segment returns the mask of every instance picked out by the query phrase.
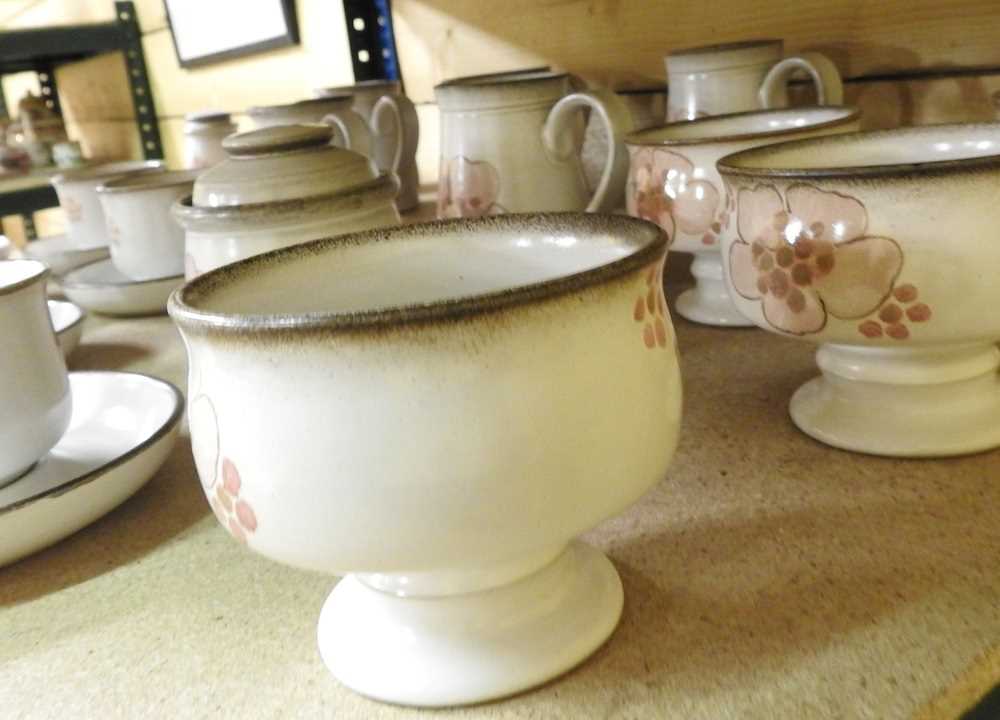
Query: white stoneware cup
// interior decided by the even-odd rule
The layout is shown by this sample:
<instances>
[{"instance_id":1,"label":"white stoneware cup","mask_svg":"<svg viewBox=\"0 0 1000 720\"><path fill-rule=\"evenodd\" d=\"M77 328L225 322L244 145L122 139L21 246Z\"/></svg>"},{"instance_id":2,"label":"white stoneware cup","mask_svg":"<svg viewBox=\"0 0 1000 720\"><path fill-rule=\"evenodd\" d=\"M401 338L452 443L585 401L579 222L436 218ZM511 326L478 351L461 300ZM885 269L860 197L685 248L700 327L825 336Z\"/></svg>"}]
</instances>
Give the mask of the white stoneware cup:
<instances>
[{"instance_id":1,"label":"white stoneware cup","mask_svg":"<svg viewBox=\"0 0 1000 720\"><path fill-rule=\"evenodd\" d=\"M396 173L400 181L400 191L396 201L397 208L402 212L418 206L419 178L416 160L416 155L419 138L419 120L413 103L402 93L400 82L395 80L370 80L347 86L319 89L315 91L318 97L325 98L350 94L353 99L352 109L367 121L372 135L372 157L381 171Z\"/></svg>"},{"instance_id":2,"label":"white stoneware cup","mask_svg":"<svg viewBox=\"0 0 1000 720\"><path fill-rule=\"evenodd\" d=\"M54 332L45 295L45 284L50 271L42 262L31 260L0 260L0 325L5 339L0 357L0 486L8 484L25 473L56 444L69 425L72 403L65 363Z\"/></svg>"},{"instance_id":3,"label":"white stoneware cup","mask_svg":"<svg viewBox=\"0 0 1000 720\"><path fill-rule=\"evenodd\" d=\"M145 280L179 275L184 273L184 230L173 218L170 211L174 202L191 194L198 171L187 170L157 173L134 174L109 181L97 188L104 212L112 262L123 275L134 280Z\"/></svg>"},{"instance_id":4,"label":"white stoneware cup","mask_svg":"<svg viewBox=\"0 0 1000 720\"><path fill-rule=\"evenodd\" d=\"M96 189L104 183L119 176L140 173L163 172L164 166L162 160L146 161L125 161L67 170L55 176L51 180L66 218L66 232L75 249L87 249L109 245L103 211Z\"/></svg>"},{"instance_id":5,"label":"white stoneware cup","mask_svg":"<svg viewBox=\"0 0 1000 720\"><path fill-rule=\"evenodd\" d=\"M363 694L400 704L437 706L472 703L507 695L552 679L586 658L611 634L622 609L622 586L606 556L573 538L626 508L665 476L679 433L681 389L675 341L661 287L667 240L656 226L623 216L566 214L508 216L422 224L326 239L259 256L198 278L173 294L168 307L185 341L189 360L189 417L195 463L205 492L221 523L241 542L276 561L343 576L322 610L319 628L320 653L338 680Z\"/></svg>"},{"instance_id":6,"label":"white stoneware cup","mask_svg":"<svg viewBox=\"0 0 1000 720\"><path fill-rule=\"evenodd\" d=\"M843 86L838 70L831 60L820 53L806 52L796 56L784 57L783 40L774 39L691 48L670 53L665 59L669 88L666 121L688 120L708 116L788 106L787 83L796 72L805 72L816 87L818 105L843 103Z\"/></svg>"},{"instance_id":7,"label":"white stoneware cup","mask_svg":"<svg viewBox=\"0 0 1000 720\"><path fill-rule=\"evenodd\" d=\"M1000 287L994 276L1000 265L1000 246L995 237L1000 218L1000 124L946 125L830 136L753 149L720 159L718 168L734 199L730 222L720 235L728 289L741 312L766 330L820 344L816 359L822 375L799 388L791 399L790 414L797 427L816 439L839 448L890 456L929 457L975 452L1000 446L999 315L991 310L1000 303Z\"/></svg>"},{"instance_id":8,"label":"white stoneware cup","mask_svg":"<svg viewBox=\"0 0 1000 720\"><path fill-rule=\"evenodd\" d=\"M247 112L256 129L278 126L324 123L334 128L333 144L369 157L373 157L372 134L366 119L352 108L354 99L348 92L337 95L329 95L325 97L305 100L283 105L250 107Z\"/></svg>"},{"instance_id":9,"label":"white stoneware cup","mask_svg":"<svg viewBox=\"0 0 1000 720\"><path fill-rule=\"evenodd\" d=\"M474 217L511 212L527 212L547 210L610 211L620 206L629 162L622 137L632 128L632 117L623 102L610 91L600 89L572 92L569 75L541 71L460 78L440 84L434 89L441 109L441 163L438 198L438 217ZM588 189L580 158L583 134L580 111L588 107L602 121L609 149L599 183L593 193Z\"/></svg>"},{"instance_id":10,"label":"white stoneware cup","mask_svg":"<svg viewBox=\"0 0 1000 720\"><path fill-rule=\"evenodd\" d=\"M695 254L692 269L696 286L680 294L676 303L677 313L691 321L718 326L748 326L754 324L741 314L730 298L725 286L718 238L730 218L727 193L715 165L721 157L748 148L807 137L853 131L859 128L859 112L853 108L827 106L738 113L670 124L630 134L626 139L630 155L630 171L626 191L626 203L629 214L660 224L672 241L671 250Z\"/></svg>"},{"instance_id":11,"label":"white stoneware cup","mask_svg":"<svg viewBox=\"0 0 1000 720\"><path fill-rule=\"evenodd\" d=\"M187 169L201 169L210 167L224 160L226 156L222 147L222 139L238 131L228 112L208 111L185 115L183 153L183 167Z\"/></svg>"}]
</instances>

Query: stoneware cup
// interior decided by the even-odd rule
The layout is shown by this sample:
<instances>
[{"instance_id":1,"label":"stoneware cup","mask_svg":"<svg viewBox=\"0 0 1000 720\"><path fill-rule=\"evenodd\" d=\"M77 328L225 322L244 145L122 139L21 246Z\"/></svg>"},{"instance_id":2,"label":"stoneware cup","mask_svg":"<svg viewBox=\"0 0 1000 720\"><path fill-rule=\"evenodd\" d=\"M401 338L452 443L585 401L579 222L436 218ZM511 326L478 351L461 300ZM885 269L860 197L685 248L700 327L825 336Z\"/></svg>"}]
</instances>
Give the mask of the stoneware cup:
<instances>
[{"instance_id":1,"label":"stoneware cup","mask_svg":"<svg viewBox=\"0 0 1000 720\"><path fill-rule=\"evenodd\" d=\"M120 176L139 173L164 172L164 166L162 160L146 161L125 161L67 170L55 176L51 180L66 218L67 235L76 249L87 249L109 245L104 214L97 192L98 187L108 181Z\"/></svg>"},{"instance_id":2,"label":"stoneware cup","mask_svg":"<svg viewBox=\"0 0 1000 720\"><path fill-rule=\"evenodd\" d=\"M215 111L186 114L184 123L183 166L188 169L201 169L210 167L224 160L226 156L222 147L222 139L238 131L229 113Z\"/></svg>"},{"instance_id":3,"label":"stoneware cup","mask_svg":"<svg viewBox=\"0 0 1000 720\"><path fill-rule=\"evenodd\" d=\"M134 174L109 181L99 187L98 192L105 216L112 262L124 276L134 280L145 280L181 275L184 271L184 230L174 221L170 211L175 201L191 194L197 171L188 170L157 173Z\"/></svg>"},{"instance_id":4,"label":"stoneware cup","mask_svg":"<svg viewBox=\"0 0 1000 720\"><path fill-rule=\"evenodd\" d=\"M419 178L416 160L416 155L419 138L419 120L413 103L402 93L401 84L396 80L370 80L347 86L318 89L314 92L321 98L337 97L347 93L353 98L352 109L368 122L372 138L372 157L380 171L396 173L400 181L400 191L396 201L397 208L402 211L413 209L419 204Z\"/></svg>"},{"instance_id":5,"label":"stoneware cup","mask_svg":"<svg viewBox=\"0 0 1000 720\"><path fill-rule=\"evenodd\" d=\"M833 136L759 148L723 158L717 166L735 199L731 222L721 235L728 287L739 309L763 329L821 344L816 358L823 375L801 386L791 399L791 417L797 426L812 437L836 447L875 454L912 457L956 455L1000 446L1000 384L998 380L1000 316L990 310L1000 302L1000 290L993 273L1000 265L1000 245L993 237L1000 218L1000 124L934 126Z\"/></svg>"},{"instance_id":6,"label":"stoneware cup","mask_svg":"<svg viewBox=\"0 0 1000 720\"><path fill-rule=\"evenodd\" d=\"M582 661L611 634L622 610L622 584L607 557L575 537L624 509L664 477L677 441L682 391L675 342L661 287L666 238L654 225L623 216L552 214L441 222L342 236L269 253L200 277L171 296L169 309L186 343L190 370L189 416L195 462L207 496L221 523L241 542L275 560L312 570L345 575L326 602L319 623L319 650L335 677L367 696L408 705L442 706L477 702L513 693L549 680Z\"/></svg>"},{"instance_id":7,"label":"stoneware cup","mask_svg":"<svg viewBox=\"0 0 1000 720\"><path fill-rule=\"evenodd\" d=\"M773 39L691 48L670 53L665 59L669 87L667 121L688 120L713 115L783 107L788 104L787 85L793 74L804 72L815 85L818 104L840 104L843 100L842 81L835 65L824 55L812 51L785 58L782 39Z\"/></svg>"},{"instance_id":8,"label":"stoneware cup","mask_svg":"<svg viewBox=\"0 0 1000 720\"><path fill-rule=\"evenodd\" d=\"M631 115L622 101L611 92L603 89L572 92L569 75L542 71L461 78L440 84L434 89L441 109L441 163L438 199L438 217L473 217L511 212L528 212L544 210L608 211L620 206L629 163L622 138L632 127ZM580 112L587 107L602 121L609 148L601 177L593 194L588 188L580 158L584 132Z\"/></svg>"},{"instance_id":9,"label":"stoneware cup","mask_svg":"<svg viewBox=\"0 0 1000 720\"><path fill-rule=\"evenodd\" d=\"M0 323L5 341L0 357L0 480L0 486L8 484L24 474L57 443L69 424L72 405L66 367L53 328L46 300L45 287L49 271L43 263L32 260L2 260L0 264Z\"/></svg>"},{"instance_id":10,"label":"stoneware cup","mask_svg":"<svg viewBox=\"0 0 1000 720\"><path fill-rule=\"evenodd\" d=\"M852 108L831 106L749 112L675 123L631 134L626 139L630 157L630 172L625 192L628 213L659 224L672 240L671 250L695 254L692 269L696 285L679 296L676 305L677 313L691 321L718 326L748 326L754 324L740 313L729 297L724 281L719 246L719 235L730 220L729 200L715 165L721 157L740 150L786 140L858 130L859 112Z\"/></svg>"},{"instance_id":11,"label":"stoneware cup","mask_svg":"<svg viewBox=\"0 0 1000 720\"><path fill-rule=\"evenodd\" d=\"M336 145L369 157L373 157L372 136L367 120L352 109L353 98L348 92L337 95L330 94L324 97L305 100L283 105L250 107L247 112L256 129L287 125L325 123L334 128L334 136L332 142Z\"/></svg>"}]
</instances>

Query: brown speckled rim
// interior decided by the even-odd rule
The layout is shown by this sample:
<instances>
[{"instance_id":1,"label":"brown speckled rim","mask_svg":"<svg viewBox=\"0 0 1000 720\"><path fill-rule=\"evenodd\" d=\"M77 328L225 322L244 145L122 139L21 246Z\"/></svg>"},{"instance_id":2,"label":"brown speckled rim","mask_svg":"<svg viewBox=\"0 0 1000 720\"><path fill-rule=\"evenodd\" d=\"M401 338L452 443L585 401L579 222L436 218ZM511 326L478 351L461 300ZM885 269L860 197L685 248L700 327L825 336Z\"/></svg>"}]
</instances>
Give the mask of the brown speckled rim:
<instances>
[{"instance_id":1,"label":"brown speckled rim","mask_svg":"<svg viewBox=\"0 0 1000 720\"><path fill-rule=\"evenodd\" d=\"M902 163L886 163L873 165L835 166L809 168L786 166L762 167L745 167L740 162L765 159L771 155L791 149L805 148L821 155L824 147L836 144L841 145L868 139L918 137L931 138L935 134L949 131L971 133L982 131L993 132L1000 144L1000 123L955 123L837 134L798 140L744 150L721 158L716 165L720 173L727 176L758 178L798 178L811 179L840 178L845 179L910 178L935 174L956 174L976 170L1000 170L1000 153L955 159Z\"/></svg>"},{"instance_id":2,"label":"brown speckled rim","mask_svg":"<svg viewBox=\"0 0 1000 720\"><path fill-rule=\"evenodd\" d=\"M16 282L5 284L0 283L0 296L9 295L32 285L36 283L45 281L51 273L50 269L44 262L34 259L12 259L0 261L5 265L14 263L21 264L29 264L36 267L36 271L30 275Z\"/></svg>"},{"instance_id":3,"label":"brown speckled rim","mask_svg":"<svg viewBox=\"0 0 1000 720\"><path fill-rule=\"evenodd\" d=\"M183 415L185 402L182 392L173 384L165 380L144 373L101 370L103 371L73 371L69 375L128 375L140 377L163 386L171 392L174 398L174 408L169 416L150 437L126 452L101 466L79 476L73 478L68 482L0 507L0 515L13 512L43 499L58 497L77 488L95 481L112 470L136 457L173 431ZM34 465L28 472L34 470Z\"/></svg>"},{"instance_id":4,"label":"brown speckled rim","mask_svg":"<svg viewBox=\"0 0 1000 720\"><path fill-rule=\"evenodd\" d=\"M113 264L111 258L104 258L75 267L60 278L60 285L64 288L74 288L85 289L115 287L125 287L137 285L147 285L157 283L176 282L184 278L182 274L139 280L124 278L120 281L112 281L98 282L73 280L73 276L88 268L101 263Z\"/></svg>"},{"instance_id":5,"label":"brown speckled rim","mask_svg":"<svg viewBox=\"0 0 1000 720\"><path fill-rule=\"evenodd\" d=\"M347 331L405 326L412 324L468 318L575 292L619 278L649 265L666 252L668 239L661 229L652 223L627 216L577 213L542 213L526 215L509 214L473 219L444 220L343 235L280 249L216 269L199 277L172 293L168 303L168 312L182 329L189 331L258 335L269 332L310 331L320 330ZM469 234L481 231L507 233L520 231L577 233L623 237L636 250L626 256L591 269L522 286L464 297L353 312L286 314L247 314L214 312L198 309L196 304L235 280L255 277L269 266L325 253L340 247L402 240L416 236L447 236L457 241Z\"/></svg>"},{"instance_id":6,"label":"brown speckled rim","mask_svg":"<svg viewBox=\"0 0 1000 720\"><path fill-rule=\"evenodd\" d=\"M497 87L511 87L568 78L568 73L560 72L540 68L466 76L449 79L436 85L434 89Z\"/></svg>"},{"instance_id":7,"label":"brown speckled rim","mask_svg":"<svg viewBox=\"0 0 1000 720\"><path fill-rule=\"evenodd\" d=\"M120 161L79 168L68 169L51 177L50 182L54 185L84 181L95 181L115 178L132 173L144 173L164 170L166 166L163 160L146 160L144 161Z\"/></svg>"},{"instance_id":8,"label":"brown speckled rim","mask_svg":"<svg viewBox=\"0 0 1000 720\"><path fill-rule=\"evenodd\" d=\"M177 186L192 185L202 171L198 170L181 170L150 173L133 173L116 177L98 186L96 190L100 194L124 194L143 191L154 190Z\"/></svg>"},{"instance_id":9,"label":"brown speckled rim","mask_svg":"<svg viewBox=\"0 0 1000 720\"><path fill-rule=\"evenodd\" d=\"M811 131L826 129L856 122L861 116L859 108L848 106L825 105L738 112L670 123L645 129L628 134L625 138L626 145L634 147L658 147L685 146L764 139ZM840 112L839 116L823 121L796 127L790 127L771 130L715 135L710 134L652 140L645 138L674 129L704 127L709 134L712 125L743 118L757 117L762 118L786 115L792 116L817 111L831 111Z\"/></svg>"},{"instance_id":10,"label":"brown speckled rim","mask_svg":"<svg viewBox=\"0 0 1000 720\"><path fill-rule=\"evenodd\" d=\"M700 46L688 47L668 52L668 57L679 57L739 50L762 47L775 46L783 47L784 43L783 39L769 38L716 44Z\"/></svg>"}]
</instances>

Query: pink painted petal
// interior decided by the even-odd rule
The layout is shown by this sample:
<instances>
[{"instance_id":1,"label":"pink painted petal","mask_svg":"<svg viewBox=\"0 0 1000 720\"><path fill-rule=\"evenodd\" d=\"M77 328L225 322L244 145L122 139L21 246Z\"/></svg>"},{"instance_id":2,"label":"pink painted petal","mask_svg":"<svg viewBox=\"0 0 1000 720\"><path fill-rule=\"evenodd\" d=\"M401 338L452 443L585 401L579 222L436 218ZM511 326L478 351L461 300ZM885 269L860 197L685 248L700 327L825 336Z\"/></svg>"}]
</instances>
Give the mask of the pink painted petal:
<instances>
[{"instance_id":1,"label":"pink painted petal","mask_svg":"<svg viewBox=\"0 0 1000 720\"><path fill-rule=\"evenodd\" d=\"M775 222L776 216L786 211L779 192L772 186L762 185L751 189L741 188L737 196L737 220L739 237L748 245L758 240L767 248L776 249L783 241Z\"/></svg>"},{"instance_id":2,"label":"pink painted petal","mask_svg":"<svg viewBox=\"0 0 1000 720\"><path fill-rule=\"evenodd\" d=\"M878 308L889 295L902 267L903 255L899 246L892 239L880 237L866 237L836 246L834 250L834 265L830 273L818 279L814 285L828 311L836 317L844 319L854 319L864 317Z\"/></svg>"},{"instance_id":3,"label":"pink painted petal","mask_svg":"<svg viewBox=\"0 0 1000 720\"><path fill-rule=\"evenodd\" d=\"M762 301L764 318L775 328L787 333L799 335L818 332L825 326L827 315L822 303L814 291L807 289L800 292L800 304L796 307L795 303L790 301L790 293L780 300L771 294L765 295Z\"/></svg>"},{"instance_id":4,"label":"pink painted petal","mask_svg":"<svg viewBox=\"0 0 1000 720\"><path fill-rule=\"evenodd\" d=\"M743 241L737 241L730 247L729 260L729 270L731 282L738 293L745 298L753 300L760 298L760 293L757 287L758 272L754 267L751 247Z\"/></svg>"},{"instance_id":5,"label":"pink painted petal","mask_svg":"<svg viewBox=\"0 0 1000 720\"><path fill-rule=\"evenodd\" d=\"M786 197L790 214L796 219L800 220L806 230L816 229L820 232L815 235L815 239L822 239L837 244L853 240L863 235L867 227L867 214L863 205L855 198L834 192L823 191L805 184L790 186L786 192Z\"/></svg>"},{"instance_id":6,"label":"pink painted petal","mask_svg":"<svg viewBox=\"0 0 1000 720\"><path fill-rule=\"evenodd\" d=\"M702 235L712 224L720 199L718 190L712 183L702 180L691 181L689 177L686 183L677 188L674 203L674 214L677 225L680 231L689 235Z\"/></svg>"},{"instance_id":7,"label":"pink painted petal","mask_svg":"<svg viewBox=\"0 0 1000 720\"><path fill-rule=\"evenodd\" d=\"M483 161L471 161L464 157L460 156L451 160L449 167L449 176L451 183L451 193L465 216L476 216L485 214L498 197L500 185L500 180L497 171L490 163Z\"/></svg>"},{"instance_id":8,"label":"pink painted petal","mask_svg":"<svg viewBox=\"0 0 1000 720\"><path fill-rule=\"evenodd\" d=\"M671 177L683 175L690 178L694 172L694 165L689 159L678 153L661 149L655 149L653 159L653 168L655 176L658 181L667 181Z\"/></svg>"}]
</instances>

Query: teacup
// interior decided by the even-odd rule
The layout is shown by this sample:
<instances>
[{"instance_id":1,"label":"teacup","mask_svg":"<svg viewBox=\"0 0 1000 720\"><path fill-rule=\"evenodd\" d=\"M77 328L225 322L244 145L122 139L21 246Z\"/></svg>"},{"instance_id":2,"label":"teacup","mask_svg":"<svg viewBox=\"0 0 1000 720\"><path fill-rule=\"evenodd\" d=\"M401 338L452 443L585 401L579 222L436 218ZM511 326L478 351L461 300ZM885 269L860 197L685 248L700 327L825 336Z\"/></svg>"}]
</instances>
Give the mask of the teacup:
<instances>
[{"instance_id":1,"label":"teacup","mask_svg":"<svg viewBox=\"0 0 1000 720\"><path fill-rule=\"evenodd\" d=\"M788 104L787 83L795 73L805 71L816 87L818 104L840 104L843 100L843 86L838 70L831 60L820 53L808 52L784 58L783 40L775 39L698 47L671 52L665 59L669 88L666 121L688 120L714 115L783 107Z\"/></svg>"},{"instance_id":2,"label":"teacup","mask_svg":"<svg viewBox=\"0 0 1000 720\"><path fill-rule=\"evenodd\" d=\"M181 275L184 271L184 230L172 218L170 211L174 201L191 194L198 171L188 170L157 173L136 174L117 178L97 187L105 218L112 262L123 275L134 280L143 280Z\"/></svg>"},{"instance_id":3,"label":"teacup","mask_svg":"<svg viewBox=\"0 0 1000 720\"><path fill-rule=\"evenodd\" d=\"M571 93L571 79L568 75L543 71L531 73L509 73L454 79L436 86L435 91L441 110L441 163L438 198L438 217L474 217L504 213L547 210L608 211L620 206L628 164L622 136L632 128L632 120L626 105L610 91L599 89ZM592 196L588 188L579 157L584 133L579 111L589 107L603 125L609 149L601 178Z\"/></svg>"},{"instance_id":4,"label":"teacup","mask_svg":"<svg viewBox=\"0 0 1000 720\"><path fill-rule=\"evenodd\" d=\"M400 192L395 204L400 211L412 209L418 205L419 179L416 160L416 155L419 138L419 120L413 103L402 93L401 83L397 80L368 80L349 86L316 89L316 95L321 98L350 94L353 99L352 109L367 121L372 134L372 157L381 171L396 173L400 181Z\"/></svg>"},{"instance_id":5,"label":"teacup","mask_svg":"<svg viewBox=\"0 0 1000 720\"><path fill-rule=\"evenodd\" d=\"M186 114L184 125L183 166L188 169L200 169L210 167L224 160L225 156L222 146L222 140L229 135L237 132L237 125L232 121L230 113L214 111Z\"/></svg>"},{"instance_id":6,"label":"teacup","mask_svg":"<svg viewBox=\"0 0 1000 720\"><path fill-rule=\"evenodd\" d=\"M164 172L164 163L159 160L144 161L125 161L67 170L55 176L51 180L66 218L67 235L76 249L88 249L108 245L107 230L102 208L96 189L104 183L117 177L137 173Z\"/></svg>"},{"instance_id":7,"label":"teacup","mask_svg":"<svg viewBox=\"0 0 1000 720\"><path fill-rule=\"evenodd\" d=\"M0 486L8 484L24 474L57 443L69 425L72 405L66 366L55 336L45 294L46 281L50 271L43 263L32 260L2 260L0 264L0 323L5 341L0 357L0 480Z\"/></svg>"},{"instance_id":8,"label":"teacup","mask_svg":"<svg viewBox=\"0 0 1000 720\"><path fill-rule=\"evenodd\" d=\"M185 341L190 367L189 417L195 463L206 494L222 525L254 551L298 567L348 576L335 587L320 618L319 643L325 662L343 683L367 695L407 705L451 705L497 698L546 681L585 659L612 632L622 607L622 585L604 555L572 538L624 509L663 477L677 444L682 393L675 342L661 287L667 238L654 225L618 215L542 214L429 223L322 240L262 255L200 277L173 294L168 307Z\"/></svg>"},{"instance_id":9,"label":"teacup","mask_svg":"<svg viewBox=\"0 0 1000 720\"><path fill-rule=\"evenodd\" d=\"M729 221L729 199L715 165L721 157L743 149L806 137L858 130L859 112L852 108L829 106L739 113L670 124L630 134L626 139L630 155L630 171L625 193L628 213L659 224L672 240L671 250L695 254L691 269L696 285L680 295L676 304L677 312L687 319L704 324L723 326L752 326L731 301L725 287L719 248L719 235Z\"/></svg>"},{"instance_id":10,"label":"teacup","mask_svg":"<svg viewBox=\"0 0 1000 720\"><path fill-rule=\"evenodd\" d=\"M373 155L371 131L365 118L352 109L353 98L348 92L281 105L251 107L246 112L253 122L255 129L291 125L325 123L334 128L333 144L369 157Z\"/></svg>"},{"instance_id":11,"label":"teacup","mask_svg":"<svg viewBox=\"0 0 1000 720\"><path fill-rule=\"evenodd\" d=\"M801 386L791 399L790 412L795 425L815 439L844 449L890 456L945 456L979 451L1000 445L999 316L989 310L1000 304L1000 287L992 276L1000 264L1000 245L993 234L1000 219L1000 124L934 126L832 136L758 148L722 158L717 165L735 200L730 224L721 236L728 288L740 311L764 329L821 344L816 358L823 375Z\"/></svg>"}]
</instances>

